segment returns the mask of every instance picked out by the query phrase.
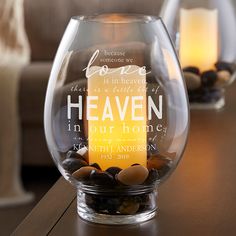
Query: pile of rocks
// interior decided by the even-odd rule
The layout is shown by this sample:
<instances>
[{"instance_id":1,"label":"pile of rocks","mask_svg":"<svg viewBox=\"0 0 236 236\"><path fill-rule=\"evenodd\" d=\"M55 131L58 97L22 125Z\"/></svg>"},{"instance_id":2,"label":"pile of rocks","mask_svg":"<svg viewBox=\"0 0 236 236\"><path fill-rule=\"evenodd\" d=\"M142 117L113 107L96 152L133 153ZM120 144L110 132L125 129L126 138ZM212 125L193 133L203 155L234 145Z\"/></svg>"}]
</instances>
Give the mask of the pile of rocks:
<instances>
[{"instance_id":1,"label":"pile of rocks","mask_svg":"<svg viewBox=\"0 0 236 236\"><path fill-rule=\"evenodd\" d=\"M147 194L142 194L133 196L116 195L109 195L105 196L103 195L99 195L85 194L84 199L85 204L91 209L95 212L101 214L122 215L131 215L140 213L144 213L145 211L154 210L155 206L155 201L157 200L153 198L157 197L151 193L145 193Z\"/></svg>"},{"instance_id":2,"label":"pile of rocks","mask_svg":"<svg viewBox=\"0 0 236 236\"><path fill-rule=\"evenodd\" d=\"M89 208L98 213L117 214L135 214L138 212L142 213L152 207L152 194L149 192L137 195L129 194L134 190L140 187L149 187L152 192L155 185L159 180L169 172L172 162L170 159L159 154L156 154L148 157L147 163L147 167L135 163L130 167L123 169L116 167L111 167L102 171L98 163L89 164L88 159L88 154L86 151L83 156L74 151L68 151L65 159L62 163L62 166L67 173L76 181L78 181L88 186L94 186L99 188L104 191L112 189L113 194L106 196L86 193L84 198L85 203Z\"/></svg>"},{"instance_id":3,"label":"pile of rocks","mask_svg":"<svg viewBox=\"0 0 236 236\"><path fill-rule=\"evenodd\" d=\"M98 163L89 164L88 159L87 152L82 157L78 152L72 151L68 151L65 159L62 163L62 166L67 173L71 175L74 179L83 183L89 185L110 186L108 185L117 186L122 185L126 186L143 185L148 185L153 184L165 175L169 171L171 164L171 160L159 154L152 156L148 157L147 164L147 168L141 165L135 163L131 166L123 170L118 167L111 167L103 171L101 169Z\"/></svg>"},{"instance_id":4,"label":"pile of rocks","mask_svg":"<svg viewBox=\"0 0 236 236\"><path fill-rule=\"evenodd\" d=\"M234 71L234 64L225 62L219 62L215 64L215 69L202 72L200 72L199 68L191 66L183 69L189 97L190 102L195 103L210 103L218 101L222 97L221 89L231 82L231 78Z\"/></svg>"}]
</instances>

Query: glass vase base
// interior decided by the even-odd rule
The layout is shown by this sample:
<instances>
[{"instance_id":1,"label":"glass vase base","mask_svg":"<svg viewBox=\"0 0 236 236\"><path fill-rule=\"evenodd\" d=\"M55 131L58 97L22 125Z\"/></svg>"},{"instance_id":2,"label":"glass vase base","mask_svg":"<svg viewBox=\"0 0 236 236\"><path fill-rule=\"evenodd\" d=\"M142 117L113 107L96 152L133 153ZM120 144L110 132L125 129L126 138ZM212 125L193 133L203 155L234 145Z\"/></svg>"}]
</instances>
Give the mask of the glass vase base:
<instances>
[{"instance_id":1,"label":"glass vase base","mask_svg":"<svg viewBox=\"0 0 236 236\"><path fill-rule=\"evenodd\" d=\"M77 211L79 216L83 219L90 222L94 223L112 225L120 225L135 224L144 222L154 218L157 213L157 191L155 190L151 192L143 194L129 196L125 195L120 195L116 193L112 195L102 195L88 194L78 189L77 198Z\"/></svg>"},{"instance_id":2,"label":"glass vase base","mask_svg":"<svg viewBox=\"0 0 236 236\"><path fill-rule=\"evenodd\" d=\"M78 207L77 210L80 217L85 220L93 223L111 225L124 225L141 223L149 220L155 217L157 213L157 210L155 210L148 212L143 213L135 215L122 215L118 216L101 214L95 213L88 213L81 211L80 212L80 207Z\"/></svg>"},{"instance_id":3,"label":"glass vase base","mask_svg":"<svg viewBox=\"0 0 236 236\"><path fill-rule=\"evenodd\" d=\"M196 102L190 103L190 109L195 110L217 110L222 109L225 105L225 99L226 98L222 97L220 99L214 102L208 103L198 103Z\"/></svg>"}]
</instances>

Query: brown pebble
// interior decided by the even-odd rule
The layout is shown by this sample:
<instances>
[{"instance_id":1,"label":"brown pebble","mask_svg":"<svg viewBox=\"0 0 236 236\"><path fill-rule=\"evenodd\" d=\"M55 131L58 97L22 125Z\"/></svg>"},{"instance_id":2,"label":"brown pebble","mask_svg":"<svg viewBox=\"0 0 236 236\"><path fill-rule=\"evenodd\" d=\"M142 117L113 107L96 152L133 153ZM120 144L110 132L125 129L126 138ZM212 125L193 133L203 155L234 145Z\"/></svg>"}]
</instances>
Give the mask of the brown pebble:
<instances>
[{"instance_id":1,"label":"brown pebble","mask_svg":"<svg viewBox=\"0 0 236 236\"><path fill-rule=\"evenodd\" d=\"M90 180L92 181L97 185L106 186L115 184L114 183L114 179L112 175L106 172L99 171L93 170L92 171L90 175Z\"/></svg>"},{"instance_id":2,"label":"brown pebble","mask_svg":"<svg viewBox=\"0 0 236 236\"><path fill-rule=\"evenodd\" d=\"M120 207L118 208L120 209L118 209L121 214L129 215L133 215L134 214L139 210L139 205L140 207L139 203L132 201L124 201Z\"/></svg>"},{"instance_id":3,"label":"brown pebble","mask_svg":"<svg viewBox=\"0 0 236 236\"><path fill-rule=\"evenodd\" d=\"M122 183L126 185L136 185L144 183L144 182L148 176L149 172L148 173L148 169L141 165L135 165L122 170L122 172L121 170L117 176L117 179Z\"/></svg>"},{"instance_id":4,"label":"brown pebble","mask_svg":"<svg viewBox=\"0 0 236 236\"><path fill-rule=\"evenodd\" d=\"M190 72L184 72L184 76L186 83L187 89L193 91L191 90L195 90L198 89L201 85L201 80L200 76Z\"/></svg>"},{"instance_id":5,"label":"brown pebble","mask_svg":"<svg viewBox=\"0 0 236 236\"><path fill-rule=\"evenodd\" d=\"M231 63L223 61L220 61L216 63L215 66L218 72L219 71L227 71L231 74L233 74L234 68L233 63Z\"/></svg>"},{"instance_id":6,"label":"brown pebble","mask_svg":"<svg viewBox=\"0 0 236 236\"><path fill-rule=\"evenodd\" d=\"M154 168L155 169L159 170L163 168L165 166L169 164L170 160L160 155L155 155L157 156L153 156L149 158L147 162L147 166L148 170L150 170Z\"/></svg>"},{"instance_id":7,"label":"brown pebble","mask_svg":"<svg viewBox=\"0 0 236 236\"><path fill-rule=\"evenodd\" d=\"M78 170L73 173L72 176L78 180L82 180L88 178L93 170L97 170L98 171L95 167L87 166L83 167L82 167Z\"/></svg>"},{"instance_id":8,"label":"brown pebble","mask_svg":"<svg viewBox=\"0 0 236 236\"><path fill-rule=\"evenodd\" d=\"M217 80L215 86L218 87L223 87L230 83L231 75L229 71L223 70L218 72L217 73Z\"/></svg>"},{"instance_id":9,"label":"brown pebble","mask_svg":"<svg viewBox=\"0 0 236 236\"><path fill-rule=\"evenodd\" d=\"M77 151L77 154L81 155L87 162L89 161L88 158L88 151L87 147L84 147L80 149Z\"/></svg>"}]
</instances>

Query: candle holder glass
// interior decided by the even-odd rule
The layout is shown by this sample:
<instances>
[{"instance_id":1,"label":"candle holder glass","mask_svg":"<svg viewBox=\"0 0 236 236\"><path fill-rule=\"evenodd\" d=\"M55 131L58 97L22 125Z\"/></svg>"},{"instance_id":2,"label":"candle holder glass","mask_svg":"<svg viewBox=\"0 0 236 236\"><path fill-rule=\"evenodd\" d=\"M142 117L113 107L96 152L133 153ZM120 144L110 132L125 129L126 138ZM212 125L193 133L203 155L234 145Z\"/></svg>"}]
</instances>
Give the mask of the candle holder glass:
<instances>
[{"instance_id":1,"label":"candle holder glass","mask_svg":"<svg viewBox=\"0 0 236 236\"><path fill-rule=\"evenodd\" d=\"M54 161L63 176L77 188L77 212L83 219L93 222L107 224L126 224L142 222L155 216L157 208L157 190L159 185L173 172L181 158L185 147L188 132L189 120L189 114L186 90L178 60L168 34L161 20L153 16L120 14L104 14L106 15L72 17L63 37L54 61L49 81L46 98L44 120L47 143Z\"/></svg>"},{"instance_id":2,"label":"candle holder glass","mask_svg":"<svg viewBox=\"0 0 236 236\"><path fill-rule=\"evenodd\" d=\"M191 108L202 109L221 109L225 104L225 99L224 95L226 87L234 81L236 76L236 27L235 6L231 0L200 0L196 1L190 0L166 0L163 5L160 15L165 23L179 55L181 65L184 72Z\"/></svg>"}]
</instances>

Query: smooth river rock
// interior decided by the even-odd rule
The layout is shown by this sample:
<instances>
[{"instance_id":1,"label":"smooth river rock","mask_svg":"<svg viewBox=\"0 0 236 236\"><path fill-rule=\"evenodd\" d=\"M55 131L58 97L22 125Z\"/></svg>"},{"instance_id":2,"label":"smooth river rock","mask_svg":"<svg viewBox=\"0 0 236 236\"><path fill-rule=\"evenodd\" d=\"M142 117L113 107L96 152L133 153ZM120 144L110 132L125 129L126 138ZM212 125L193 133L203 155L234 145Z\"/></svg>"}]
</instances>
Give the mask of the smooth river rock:
<instances>
[{"instance_id":1,"label":"smooth river rock","mask_svg":"<svg viewBox=\"0 0 236 236\"><path fill-rule=\"evenodd\" d=\"M200 88L201 84L201 80L200 76L190 72L184 72L184 76L186 83L187 89L191 91Z\"/></svg>"},{"instance_id":2,"label":"smooth river rock","mask_svg":"<svg viewBox=\"0 0 236 236\"><path fill-rule=\"evenodd\" d=\"M130 215L132 215L136 213L139 209L140 204L136 202L132 201L124 201L120 207L118 208L120 209L118 209L121 214Z\"/></svg>"},{"instance_id":3,"label":"smooth river rock","mask_svg":"<svg viewBox=\"0 0 236 236\"><path fill-rule=\"evenodd\" d=\"M229 71L223 70L218 72L217 73L217 81L215 85L217 86L215 87L224 87L228 84L230 83L231 75Z\"/></svg>"},{"instance_id":4,"label":"smooth river rock","mask_svg":"<svg viewBox=\"0 0 236 236\"><path fill-rule=\"evenodd\" d=\"M91 173L93 170L98 171L100 171L95 168L96 167L87 166L83 167L82 167L73 173L72 175L75 179L80 180L84 180L89 178Z\"/></svg>"},{"instance_id":5,"label":"smooth river rock","mask_svg":"<svg viewBox=\"0 0 236 236\"><path fill-rule=\"evenodd\" d=\"M62 163L62 167L67 171L71 173L72 173L84 166L87 166L88 164L87 162L82 159L72 158L67 158L69 159L65 159Z\"/></svg>"},{"instance_id":6,"label":"smooth river rock","mask_svg":"<svg viewBox=\"0 0 236 236\"><path fill-rule=\"evenodd\" d=\"M126 185L136 185L143 184L144 182L147 178L149 174L149 173L148 169L141 165L135 165L122 170L122 172L121 170L117 176L117 179L122 183Z\"/></svg>"}]
</instances>

